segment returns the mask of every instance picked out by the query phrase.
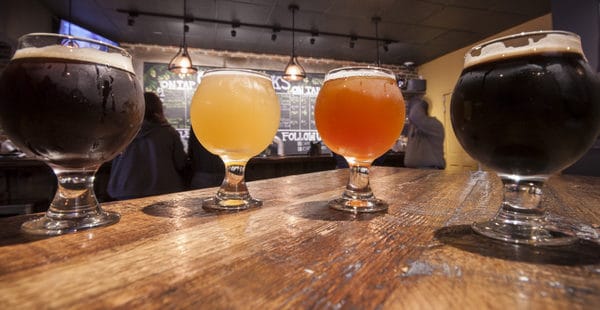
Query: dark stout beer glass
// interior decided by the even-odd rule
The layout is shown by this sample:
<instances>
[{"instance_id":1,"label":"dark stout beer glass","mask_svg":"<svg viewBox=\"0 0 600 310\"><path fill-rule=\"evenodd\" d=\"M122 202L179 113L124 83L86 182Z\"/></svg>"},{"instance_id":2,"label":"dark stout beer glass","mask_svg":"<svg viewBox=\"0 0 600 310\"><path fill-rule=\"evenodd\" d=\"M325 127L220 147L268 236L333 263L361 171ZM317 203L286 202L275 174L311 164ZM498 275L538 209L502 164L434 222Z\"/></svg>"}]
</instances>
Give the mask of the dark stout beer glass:
<instances>
[{"instance_id":1,"label":"dark stout beer glass","mask_svg":"<svg viewBox=\"0 0 600 310\"><path fill-rule=\"evenodd\" d=\"M112 159L134 138L142 122L144 111L143 93L133 71L130 55L123 49L92 40L54 34L33 33L20 38L18 49L0 78L0 122L5 132L18 147L29 155L45 162L52 168L58 179L58 190L45 216L22 224L22 229L28 233L46 235L56 235L119 222L118 213L102 211L94 194L93 183L95 173L102 163Z\"/></svg>"},{"instance_id":2,"label":"dark stout beer glass","mask_svg":"<svg viewBox=\"0 0 600 310\"><path fill-rule=\"evenodd\" d=\"M569 166L582 156L592 145L598 136L600 128L600 80L596 72L592 71L583 54L579 37L572 33L557 31L542 31L515 35L493 40L471 49L466 55L464 68L452 95L451 114L452 124L456 135L463 148L475 159L497 172L503 183L504 197L499 211L494 218L486 222L473 224L474 231L492 238L517 243L540 245L558 245L572 242L575 238L556 230L557 224L549 222L545 207L541 204L542 186L549 176Z\"/></svg>"}]
</instances>

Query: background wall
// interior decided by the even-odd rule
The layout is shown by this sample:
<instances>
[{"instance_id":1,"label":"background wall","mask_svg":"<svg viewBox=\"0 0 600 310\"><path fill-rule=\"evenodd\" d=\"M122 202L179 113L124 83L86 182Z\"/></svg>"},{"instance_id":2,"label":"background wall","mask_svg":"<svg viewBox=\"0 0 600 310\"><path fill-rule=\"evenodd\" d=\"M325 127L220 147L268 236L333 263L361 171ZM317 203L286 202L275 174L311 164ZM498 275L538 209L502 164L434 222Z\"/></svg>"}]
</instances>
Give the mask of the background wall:
<instances>
[{"instance_id":1,"label":"background wall","mask_svg":"<svg viewBox=\"0 0 600 310\"><path fill-rule=\"evenodd\" d=\"M552 0L552 19L555 29L565 30L574 32L580 35L584 52L592 68L600 73L600 0L578 0L577 2L562 0ZM600 134L595 145L576 163L562 172L566 174L572 174L600 176Z\"/></svg>"},{"instance_id":2,"label":"background wall","mask_svg":"<svg viewBox=\"0 0 600 310\"><path fill-rule=\"evenodd\" d=\"M289 60L289 55L258 54L230 51L223 51L188 48L191 57L194 65L199 66L204 66L234 68L242 68L260 70L264 70L283 71ZM144 62L163 63L168 63L177 52L179 47L173 46L164 46L121 43L122 47L128 50L132 54L134 62L134 69L141 83ZM299 61L305 69L307 73L325 73L331 69L343 66L360 65L374 65L371 63L361 63L328 59L322 59L298 56ZM384 65L381 66L391 69L397 74L409 77L417 77L415 70L409 70L402 66Z\"/></svg>"},{"instance_id":3,"label":"background wall","mask_svg":"<svg viewBox=\"0 0 600 310\"><path fill-rule=\"evenodd\" d=\"M331 69L345 66L366 65L374 65L370 63L362 63L324 59L297 57L309 76L302 81L291 83L283 80L281 76L290 56L286 55L261 54L188 48L194 65L202 69L209 67L216 67L253 69L266 72L271 75L274 87L281 103L281 121L277 135L283 142L286 155L306 154L310 148L311 142L319 141L318 133L314 124L313 109L318 92L322 84L323 75ZM177 52L179 48L174 46L162 46L121 43L132 54L134 62L134 69L141 85L145 85L145 91L157 92L163 100L167 117L180 133L185 147L189 134L189 118L188 113L191 100L195 91L195 87L200 81L201 74L190 76L177 76L165 71L166 65ZM390 66L383 65L404 78L413 78L417 77L415 69L401 66ZM148 82L153 80L154 87L150 87ZM150 67L153 72L143 72ZM322 151L329 152L324 145ZM158 84L166 86L157 89ZM190 86L181 88L177 85ZM166 83L167 79L174 83Z\"/></svg>"},{"instance_id":4,"label":"background wall","mask_svg":"<svg viewBox=\"0 0 600 310\"><path fill-rule=\"evenodd\" d=\"M464 57L465 54L474 44L448 54L422 65L418 68L418 72L427 80L427 89L425 97L431 101L432 105L432 115L439 119L443 124L445 128L446 137L444 145L448 170L476 170L479 168L477 162L470 157L462 148L456 138L450 120L450 99L455 85L462 70ZM494 38L525 31L545 30L552 29L552 19L550 14L549 14L512 28L511 28L496 35L482 40L481 42Z\"/></svg>"},{"instance_id":5,"label":"background wall","mask_svg":"<svg viewBox=\"0 0 600 310\"><path fill-rule=\"evenodd\" d=\"M25 34L33 32L51 32L53 15L43 6L35 0L20 0L16 1L2 0L0 3L0 72L8 62L16 47L18 38Z\"/></svg>"},{"instance_id":6,"label":"background wall","mask_svg":"<svg viewBox=\"0 0 600 310\"><path fill-rule=\"evenodd\" d=\"M600 0L577 0L575 4L573 1L557 0L552 0L552 21L555 29L575 32L581 37L583 49L586 56L592 68L596 69L597 72L600 72Z\"/></svg>"}]
</instances>

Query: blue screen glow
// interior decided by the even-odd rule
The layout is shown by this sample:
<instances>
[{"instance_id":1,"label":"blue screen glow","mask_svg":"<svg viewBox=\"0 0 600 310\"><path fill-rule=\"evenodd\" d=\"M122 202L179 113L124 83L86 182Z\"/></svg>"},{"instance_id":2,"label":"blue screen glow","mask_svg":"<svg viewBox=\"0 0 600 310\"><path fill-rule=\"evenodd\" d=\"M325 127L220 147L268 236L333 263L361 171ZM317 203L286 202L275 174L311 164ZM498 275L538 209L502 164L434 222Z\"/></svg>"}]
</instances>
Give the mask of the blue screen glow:
<instances>
[{"instance_id":1,"label":"blue screen glow","mask_svg":"<svg viewBox=\"0 0 600 310\"><path fill-rule=\"evenodd\" d=\"M59 29L59 34L63 34L92 39L100 41L115 46L119 46L119 44L100 35L86 29L77 25L61 19ZM77 44L81 47L96 47L92 44L78 41Z\"/></svg>"}]
</instances>

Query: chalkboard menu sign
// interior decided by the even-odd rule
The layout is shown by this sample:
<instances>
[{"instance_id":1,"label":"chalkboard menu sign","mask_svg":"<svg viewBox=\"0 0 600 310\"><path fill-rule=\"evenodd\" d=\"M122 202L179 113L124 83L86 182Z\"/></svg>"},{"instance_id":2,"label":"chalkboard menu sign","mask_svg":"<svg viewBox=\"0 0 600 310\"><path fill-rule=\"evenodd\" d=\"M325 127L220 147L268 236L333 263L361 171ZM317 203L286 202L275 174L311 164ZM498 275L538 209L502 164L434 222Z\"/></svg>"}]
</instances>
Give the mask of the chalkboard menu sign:
<instances>
[{"instance_id":1,"label":"chalkboard menu sign","mask_svg":"<svg viewBox=\"0 0 600 310\"><path fill-rule=\"evenodd\" d=\"M314 114L314 107L317 96L323 82L324 74L307 74L306 78L300 82L288 82L282 78L282 72L267 71L266 73L271 75L274 87L280 102L281 108L281 117L279 129L277 135L281 138L284 143L286 154L306 154L310 147L310 142L321 141L315 125Z\"/></svg>"},{"instance_id":2,"label":"chalkboard menu sign","mask_svg":"<svg viewBox=\"0 0 600 310\"><path fill-rule=\"evenodd\" d=\"M273 85L281 105L281 117L279 129L277 135L284 143L284 151L286 155L301 154L307 154L311 142L319 141L320 137L316 129L314 118L314 105L325 74L307 74L307 78L299 82L288 82L282 78L283 72L279 71L262 71L271 76ZM201 72L213 67L198 67L200 73L192 75L180 75L169 72L165 63L151 63L145 62L144 67L144 90L157 93L164 103L166 118L180 133L186 146L190 126L189 113L190 103L196 88L200 84Z\"/></svg>"}]
</instances>

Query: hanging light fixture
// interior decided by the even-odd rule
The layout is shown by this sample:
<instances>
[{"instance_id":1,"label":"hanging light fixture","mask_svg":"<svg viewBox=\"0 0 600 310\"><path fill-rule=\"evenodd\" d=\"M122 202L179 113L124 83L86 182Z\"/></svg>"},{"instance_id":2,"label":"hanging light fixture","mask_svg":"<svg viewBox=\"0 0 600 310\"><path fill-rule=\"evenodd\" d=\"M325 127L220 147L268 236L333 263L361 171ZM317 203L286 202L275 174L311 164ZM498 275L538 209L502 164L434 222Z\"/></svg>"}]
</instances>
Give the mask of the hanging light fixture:
<instances>
[{"instance_id":1,"label":"hanging light fixture","mask_svg":"<svg viewBox=\"0 0 600 310\"><path fill-rule=\"evenodd\" d=\"M292 53L289 61L285 69L284 73L283 78L288 81L299 81L305 78L306 74L304 69L298 62L295 53L295 34L294 36L295 30L295 11L300 8L294 4L290 4L288 8L292 11Z\"/></svg>"},{"instance_id":2,"label":"hanging light fixture","mask_svg":"<svg viewBox=\"0 0 600 310\"><path fill-rule=\"evenodd\" d=\"M187 49L186 38L186 33L190 30L186 22L186 0L184 0L184 13L183 26L184 24L183 33L183 40L178 52L177 53L170 62L168 66L168 70L174 73L179 74L193 74L197 72L197 69L193 67L192 61Z\"/></svg>"},{"instance_id":3,"label":"hanging light fixture","mask_svg":"<svg viewBox=\"0 0 600 310\"><path fill-rule=\"evenodd\" d=\"M376 53L376 62L377 66L381 66L380 56L379 49L379 45L378 24L381 20L382 19L378 16L373 16L372 19L372 21L375 25L375 33Z\"/></svg>"}]
</instances>

